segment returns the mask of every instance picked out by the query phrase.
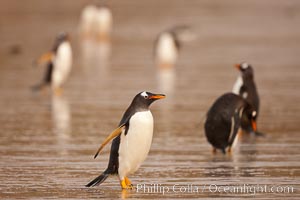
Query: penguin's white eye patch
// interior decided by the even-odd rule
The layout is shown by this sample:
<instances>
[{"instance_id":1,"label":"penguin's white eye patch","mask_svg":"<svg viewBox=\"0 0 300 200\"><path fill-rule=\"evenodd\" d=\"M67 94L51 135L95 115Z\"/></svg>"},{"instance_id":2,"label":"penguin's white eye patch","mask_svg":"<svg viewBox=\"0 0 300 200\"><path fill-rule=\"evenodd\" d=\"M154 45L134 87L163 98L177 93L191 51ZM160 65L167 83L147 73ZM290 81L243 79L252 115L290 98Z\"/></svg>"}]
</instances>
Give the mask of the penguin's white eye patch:
<instances>
[{"instance_id":1,"label":"penguin's white eye patch","mask_svg":"<svg viewBox=\"0 0 300 200\"><path fill-rule=\"evenodd\" d=\"M241 66L242 69L247 69L249 66L249 64L247 63L242 63Z\"/></svg>"},{"instance_id":2,"label":"penguin's white eye patch","mask_svg":"<svg viewBox=\"0 0 300 200\"><path fill-rule=\"evenodd\" d=\"M142 92L141 95L142 96L146 99L148 99L148 94L146 92Z\"/></svg>"},{"instance_id":3,"label":"penguin's white eye patch","mask_svg":"<svg viewBox=\"0 0 300 200\"><path fill-rule=\"evenodd\" d=\"M254 111L252 113L252 117L256 117L257 113L258 112Z\"/></svg>"}]
</instances>

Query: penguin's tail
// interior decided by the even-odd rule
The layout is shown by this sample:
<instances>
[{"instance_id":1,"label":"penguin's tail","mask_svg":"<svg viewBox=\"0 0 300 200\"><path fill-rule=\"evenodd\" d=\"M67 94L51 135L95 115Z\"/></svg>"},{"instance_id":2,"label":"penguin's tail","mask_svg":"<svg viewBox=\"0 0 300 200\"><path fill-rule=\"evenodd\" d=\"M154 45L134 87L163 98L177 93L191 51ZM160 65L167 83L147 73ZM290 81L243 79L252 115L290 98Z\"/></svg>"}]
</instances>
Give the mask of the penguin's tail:
<instances>
[{"instance_id":1,"label":"penguin's tail","mask_svg":"<svg viewBox=\"0 0 300 200\"><path fill-rule=\"evenodd\" d=\"M110 174L105 171L103 173L90 182L86 185L84 186L89 187L93 187L98 185L102 183L107 179Z\"/></svg>"}]
</instances>

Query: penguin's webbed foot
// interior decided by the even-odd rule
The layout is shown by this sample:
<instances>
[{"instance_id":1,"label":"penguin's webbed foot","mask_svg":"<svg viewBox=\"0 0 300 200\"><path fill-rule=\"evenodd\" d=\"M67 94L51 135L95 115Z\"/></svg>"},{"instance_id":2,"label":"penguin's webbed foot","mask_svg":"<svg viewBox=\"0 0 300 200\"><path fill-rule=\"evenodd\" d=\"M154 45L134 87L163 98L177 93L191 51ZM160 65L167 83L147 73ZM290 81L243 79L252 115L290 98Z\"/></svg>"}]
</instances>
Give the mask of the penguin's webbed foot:
<instances>
[{"instance_id":1,"label":"penguin's webbed foot","mask_svg":"<svg viewBox=\"0 0 300 200\"><path fill-rule=\"evenodd\" d=\"M58 87L54 89L54 94L57 96L61 96L63 92L63 89L60 87Z\"/></svg>"},{"instance_id":2,"label":"penguin's webbed foot","mask_svg":"<svg viewBox=\"0 0 300 200\"><path fill-rule=\"evenodd\" d=\"M217 149L216 148L212 148L212 153L215 154L217 153Z\"/></svg>"},{"instance_id":3,"label":"penguin's webbed foot","mask_svg":"<svg viewBox=\"0 0 300 200\"><path fill-rule=\"evenodd\" d=\"M124 179L120 181L120 182L122 189L133 189L133 185L132 185L130 180L126 177Z\"/></svg>"},{"instance_id":4,"label":"penguin's webbed foot","mask_svg":"<svg viewBox=\"0 0 300 200\"><path fill-rule=\"evenodd\" d=\"M229 146L227 150L228 153L230 154L232 151L231 146Z\"/></svg>"}]
</instances>

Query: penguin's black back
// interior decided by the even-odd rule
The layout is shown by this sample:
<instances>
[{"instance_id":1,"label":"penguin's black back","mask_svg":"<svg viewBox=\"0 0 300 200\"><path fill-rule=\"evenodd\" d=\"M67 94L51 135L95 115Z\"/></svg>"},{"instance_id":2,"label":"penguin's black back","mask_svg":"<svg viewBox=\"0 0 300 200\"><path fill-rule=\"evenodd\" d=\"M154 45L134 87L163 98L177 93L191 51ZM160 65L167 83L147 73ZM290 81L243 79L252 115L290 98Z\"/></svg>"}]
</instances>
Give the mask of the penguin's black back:
<instances>
[{"instance_id":1,"label":"penguin's black back","mask_svg":"<svg viewBox=\"0 0 300 200\"><path fill-rule=\"evenodd\" d=\"M229 144L229 140L231 129L231 121L236 111L240 109L245 106L245 101L239 96L232 93L226 93L217 99L207 113L207 117L205 123L205 133L208 141L216 148L224 150Z\"/></svg>"},{"instance_id":2,"label":"penguin's black back","mask_svg":"<svg viewBox=\"0 0 300 200\"><path fill-rule=\"evenodd\" d=\"M254 109L257 113L257 117L259 113L259 106L260 102L259 99L259 95L257 91L256 85L254 81L254 71L251 65L242 73L243 84L240 90L240 95L243 96L243 95L246 91L247 95L246 100Z\"/></svg>"},{"instance_id":3,"label":"penguin's black back","mask_svg":"<svg viewBox=\"0 0 300 200\"><path fill-rule=\"evenodd\" d=\"M251 105L252 105L255 110L256 110L257 114L259 113L259 103L260 105L259 96L256 87L255 83L253 82L247 82L245 83L244 83L240 90L240 95L242 96L244 92L248 92L247 93L246 101Z\"/></svg>"}]
</instances>

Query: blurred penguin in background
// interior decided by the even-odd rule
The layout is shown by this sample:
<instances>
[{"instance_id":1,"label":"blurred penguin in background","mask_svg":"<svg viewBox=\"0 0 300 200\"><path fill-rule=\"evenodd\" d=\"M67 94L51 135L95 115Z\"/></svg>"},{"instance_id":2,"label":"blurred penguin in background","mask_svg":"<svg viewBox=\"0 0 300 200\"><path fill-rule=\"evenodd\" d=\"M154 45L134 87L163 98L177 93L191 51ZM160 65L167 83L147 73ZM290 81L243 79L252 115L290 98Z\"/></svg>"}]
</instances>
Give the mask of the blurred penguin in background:
<instances>
[{"instance_id":1,"label":"blurred penguin in background","mask_svg":"<svg viewBox=\"0 0 300 200\"><path fill-rule=\"evenodd\" d=\"M62 88L68 77L71 70L72 64L72 49L70 44L69 35L66 33L60 33L56 38L55 42L52 49L48 52L44 54L38 59L37 64L40 65L45 65L47 68L43 79L40 83L35 86L33 86L33 90L40 90L46 86L50 85L54 94L59 95L62 93Z\"/></svg>"},{"instance_id":2,"label":"blurred penguin in background","mask_svg":"<svg viewBox=\"0 0 300 200\"><path fill-rule=\"evenodd\" d=\"M81 49L82 57L82 62L83 60L82 66L86 66L88 68L88 72L93 72L91 73L98 74L89 69L91 67L99 67L103 69L94 68L94 69L102 71L106 69L107 64L111 54L111 36L113 19L112 18L112 13L109 7L105 6L87 5L82 11L80 19L79 29Z\"/></svg>"},{"instance_id":3,"label":"blurred penguin in background","mask_svg":"<svg viewBox=\"0 0 300 200\"><path fill-rule=\"evenodd\" d=\"M259 114L259 110L260 102L259 96L254 79L254 71L253 67L249 64L245 62L241 62L243 63L237 64L234 66L239 70L240 74L237 79L233 87L233 88L232 92L240 96L248 102L255 109L256 113L256 121ZM247 132L249 132L247 123L243 122L242 125L243 130ZM258 133L255 135L260 135L263 133Z\"/></svg>"},{"instance_id":4,"label":"blurred penguin in background","mask_svg":"<svg viewBox=\"0 0 300 200\"><path fill-rule=\"evenodd\" d=\"M100 42L110 42L110 36L112 28L112 13L110 9L106 6L87 5L82 11L80 19L80 28L79 26L81 38L86 39L93 39Z\"/></svg>"},{"instance_id":5,"label":"blurred penguin in background","mask_svg":"<svg viewBox=\"0 0 300 200\"><path fill-rule=\"evenodd\" d=\"M169 29L159 34L155 42L154 53L156 62L159 68L170 68L174 67L178 58L178 55L181 48L183 42L189 41L193 39L194 36L191 33L191 29L187 26L184 25L180 26L176 26Z\"/></svg>"},{"instance_id":6,"label":"blurred penguin in background","mask_svg":"<svg viewBox=\"0 0 300 200\"><path fill-rule=\"evenodd\" d=\"M154 54L155 60L158 70L158 74L159 90L169 94L173 92L175 79L175 70L174 68L178 59L179 52L182 46L182 43L190 41L194 39L195 37L188 26L184 25L180 26L176 26L164 31L159 34L155 41L154 48Z\"/></svg>"}]
</instances>

